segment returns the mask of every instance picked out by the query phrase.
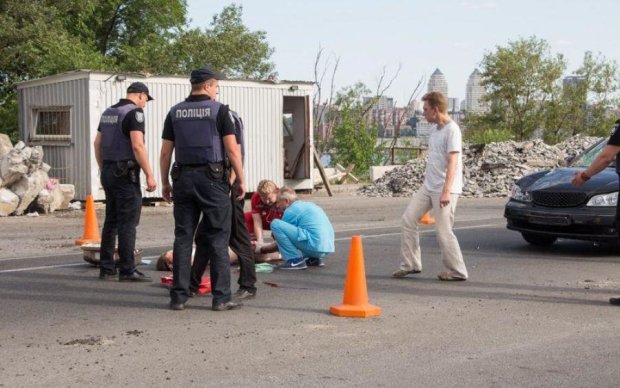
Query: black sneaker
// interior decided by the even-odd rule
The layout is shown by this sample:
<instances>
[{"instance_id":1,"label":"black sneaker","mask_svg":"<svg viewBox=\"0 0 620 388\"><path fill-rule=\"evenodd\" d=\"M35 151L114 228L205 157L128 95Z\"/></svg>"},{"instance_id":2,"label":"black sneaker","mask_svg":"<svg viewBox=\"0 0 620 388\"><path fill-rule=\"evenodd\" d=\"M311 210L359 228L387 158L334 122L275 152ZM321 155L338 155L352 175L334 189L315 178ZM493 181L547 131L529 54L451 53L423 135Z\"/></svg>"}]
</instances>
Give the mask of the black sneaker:
<instances>
[{"instance_id":1,"label":"black sneaker","mask_svg":"<svg viewBox=\"0 0 620 388\"><path fill-rule=\"evenodd\" d=\"M312 257L308 257L306 260L306 265L309 266L314 266L323 267L325 266L324 259L322 258Z\"/></svg>"},{"instance_id":2,"label":"black sneaker","mask_svg":"<svg viewBox=\"0 0 620 388\"><path fill-rule=\"evenodd\" d=\"M185 306L185 304L183 303L175 303L171 301L169 305L170 309L172 310L179 311L184 310Z\"/></svg>"},{"instance_id":3,"label":"black sneaker","mask_svg":"<svg viewBox=\"0 0 620 388\"><path fill-rule=\"evenodd\" d=\"M217 311L223 311L236 309L241 307L243 305L240 303L238 303L230 301L223 303L215 304L212 306L212 310Z\"/></svg>"},{"instance_id":4,"label":"black sneaker","mask_svg":"<svg viewBox=\"0 0 620 388\"><path fill-rule=\"evenodd\" d=\"M117 275L118 277L118 273L116 270L112 271L110 271L100 270L99 277L100 280L116 280Z\"/></svg>"},{"instance_id":5,"label":"black sneaker","mask_svg":"<svg viewBox=\"0 0 620 388\"><path fill-rule=\"evenodd\" d=\"M240 287L233 295L233 299L236 300L241 300L254 298L256 295L256 291L252 291L245 289L241 289Z\"/></svg>"},{"instance_id":6,"label":"black sneaker","mask_svg":"<svg viewBox=\"0 0 620 388\"><path fill-rule=\"evenodd\" d=\"M119 281L124 282L124 281L135 282L151 282L152 278L142 273L136 269L134 272L128 275L126 274L120 274L119 277Z\"/></svg>"},{"instance_id":7,"label":"black sneaker","mask_svg":"<svg viewBox=\"0 0 620 388\"><path fill-rule=\"evenodd\" d=\"M620 297L616 298L610 298L609 301L610 304L620 306Z\"/></svg>"}]
</instances>

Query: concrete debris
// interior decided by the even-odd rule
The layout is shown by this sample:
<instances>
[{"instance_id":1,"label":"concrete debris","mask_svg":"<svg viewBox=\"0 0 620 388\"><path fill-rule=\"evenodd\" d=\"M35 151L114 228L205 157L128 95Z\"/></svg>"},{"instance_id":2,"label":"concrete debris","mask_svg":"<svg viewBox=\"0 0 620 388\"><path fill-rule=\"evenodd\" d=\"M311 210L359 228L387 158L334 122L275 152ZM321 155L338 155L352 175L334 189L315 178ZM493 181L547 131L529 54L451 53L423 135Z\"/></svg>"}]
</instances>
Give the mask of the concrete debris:
<instances>
[{"instance_id":1,"label":"concrete debris","mask_svg":"<svg viewBox=\"0 0 620 388\"><path fill-rule=\"evenodd\" d=\"M0 159L2 159L13 147L12 143L8 135L4 134L0 134Z\"/></svg>"},{"instance_id":2,"label":"concrete debris","mask_svg":"<svg viewBox=\"0 0 620 388\"><path fill-rule=\"evenodd\" d=\"M19 197L11 191L5 188L0 188L0 216L3 217L7 216L14 212L19 204Z\"/></svg>"},{"instance_id":3,"label":"concrete debris","mask_svg":"<svg viewBox=\"0 0 620 388\"><path fill-rule=\"evenodd\" d=\"M74 201L76 202L71 202L69 205L69 209L76 210L82 210L82 203L79 201Z\"/></svg>"},{"instance_id":4,"label":"concrete debris","mask_svg":"<svg viewBox=\"0 0 620 388\"><path fill-rule=\"evenodd\" d=\"M12 147L9 137L0 134L0 216L31 214L35 212L46 214L57 209L67 209L75 194L74 185L59 185L57 180L49 178L48 173L52 167L43 162L44 151L41 146L30 147L21 141Z\"/></svg>"},{"instance_id":5,"label":"concrete debris","mask_svg":"<svg viewBox=\"0 0 620 388\"><path fill-rule=\"evenodd\" d=\"M541 140L518 142L512 141L484 144L465 144L463 149L464 183L462 197L501 197L509 195L510 190L514 181L526 175L542 169L546 169L564 166L573 158L595 143L599 138L578 135L554 146L547 145ZM426 165L426 159L415 159L389 172L372 184L361 187L356 194L371 197L395 197L410 196L418 190L423 181Z\"/></svg>"}]
</instances>

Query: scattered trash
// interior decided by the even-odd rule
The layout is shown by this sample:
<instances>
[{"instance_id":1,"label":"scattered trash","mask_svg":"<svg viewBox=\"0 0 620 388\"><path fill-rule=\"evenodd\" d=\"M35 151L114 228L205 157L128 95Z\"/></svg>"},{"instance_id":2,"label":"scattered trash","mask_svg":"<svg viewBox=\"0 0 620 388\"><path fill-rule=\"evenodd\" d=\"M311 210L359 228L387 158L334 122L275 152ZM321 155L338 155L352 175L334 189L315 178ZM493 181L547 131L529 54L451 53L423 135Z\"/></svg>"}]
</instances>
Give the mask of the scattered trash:
<instances>
[{"instance_id":1,"label":"scattered trash","mask_svg":"<svg viewBox=\"0 0 620 388\"><path fill-rule=\"evenodd\" d=\"M80 210L82 209L82 205L80 201L75 201L70 203L68 208L72 210Z\"/></svg>"},{"instance_id":2,"label":"scattered trash","mask_svg":"<svg viewBox=\"0 0 620 388\"><path fill-rule=\"evenodd\" d=\"M152 260L148 259L142 259L141 262L141 264L146 265L150 265L152 262Z\"/></svg>"},{"instance_id":3,"label":"scattered trash","mask_svg":"<svg viewBox=\"0 0 620 388\"><path fill-rule=\"evenodd\" d=\"M267 263L257 263L255 264L256 272L259 273L272 273L273 271L273 267L271 264Z\"/></svg>"},{"instance_id":4,"label":"scattered trash","mask_svg":"<svg viewBox=\"0 0 620 388\"><path fill-rule=\"evenodd\" d=\"M197 292L198 295L206 294L211 292L211 284L210 277L204 277L201 279L201 283ZM167 275L165 276L161 276L161 283L165 286L172 286L173 284L173 275Z\"/></svg>"},{"instance_id":5,"label":"scattered trash","mask_svg":"<svg viewBox=\"0 0 620 388\"><path fill-rule=\"evenodd\" d=\"M38 217L39 215L39 213L35 211L36 212L33 212L27 213L27 216L30 217Z\"/></svg>"}]
</instances>

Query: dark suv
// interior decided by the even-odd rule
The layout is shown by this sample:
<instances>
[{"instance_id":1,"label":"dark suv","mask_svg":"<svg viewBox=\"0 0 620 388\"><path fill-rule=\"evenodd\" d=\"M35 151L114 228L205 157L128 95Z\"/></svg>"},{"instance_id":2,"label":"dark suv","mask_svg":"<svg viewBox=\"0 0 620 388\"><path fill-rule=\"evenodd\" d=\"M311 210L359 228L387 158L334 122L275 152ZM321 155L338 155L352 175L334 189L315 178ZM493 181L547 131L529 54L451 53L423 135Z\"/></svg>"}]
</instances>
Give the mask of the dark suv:
<instances>
[{"instance_id":1,"label":"dark suv","mask_svg":"<svg viewBox=\"0 0 620 388\"><path fill-rule=\"evenodd\" d=\"M602 139L572 161L568 167L537 172L521 178L513 185L510 199L506 205L504 215L507 219L507 228L520 232L528 243L536 245L551 245L559 238L586 240L602 242L619 242L615 218L619 187L618 176L615 169L615 162L603 171L596 175L579 187L570 184L576 172L585 169L607 143L607 139Z\"/></svg>"}]
</instances>

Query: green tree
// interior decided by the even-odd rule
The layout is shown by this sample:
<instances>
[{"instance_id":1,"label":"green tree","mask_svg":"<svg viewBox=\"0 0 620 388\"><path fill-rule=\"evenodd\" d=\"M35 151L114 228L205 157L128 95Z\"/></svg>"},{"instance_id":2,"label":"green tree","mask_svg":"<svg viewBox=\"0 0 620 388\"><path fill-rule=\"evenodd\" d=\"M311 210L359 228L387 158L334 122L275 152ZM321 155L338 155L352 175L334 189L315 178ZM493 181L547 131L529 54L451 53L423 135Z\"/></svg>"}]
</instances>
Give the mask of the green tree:
<instances>
[{"instance_id":1,"label":"green tree","mask_svg":"<svg viewBox=\"0 0 620 388\"><path fill-rule=\"evenodd\" d=\"M609 108L618 106L617 92L619 88L618 82L619 76L617 63L606 59L601 55L595 56L590 52L586 52L581 66L575 71L573 76L562 83L557 85L551 98L547 105L546 110L544 137L545 141L552 144L579 133L583 133L598 136L607 136L615 118L607 114Z\"/></svg>"},{"instance_id":2,"label":"green tree","mask_svg":"<svg viewBox=\"0 0 620 388\"><path fill-rule=\"evenodd\" d=\"M207 63L218 69L225 69L230 77L251 78L260 79L274 71L274 64L265 60L273 54L274 50L268 45L265 32L261 31L252 32L242 23L242 7L233 4L227 7L219 14L214 16L209 27L202 31L198 29L191 29L183 32L175 44L175 49L180 68L184 72Z\"/></svg>"},{"instance_id":3,"label":"green tree","mask_svg":"<svg viewBox=\"0 0 620 388\"><path fill-rule=\"evenodd\" d=\"M517 140L524 140L529 138L535 130L541 128L545 113L546 103L550 100L555 86L566 66L563 56L559 54L551 55L548 43L535 37L509 42L507 47L497 47L496 51L485 53L481 64L482 70L482 83L487 89L486 99L495 107L492 111L492 115L487 122L494 118L501 117L505 128L510 131Z\"/></svg>"},{"instance_id":4,"label":"green tree","mask_svg":"<svg viewBox=\"0 0 620 388\"><path fill-rule=\"evenodd\" d=\"M186 74L193 68L210 65L234 77L261 78L273 71L274 65L268 61L273 52L263 31L250 31L242 22L242 7L233 4L224 8L222 12L214 17L210 26L205 31L187 27L187 5L185 0L34 0L30 1L0 0L0 102L0 131L11 134L14 140L17 136L17 119L15 83L71 70L86 69L164 74Z\"/></svg>"},{"instance_id":5,"label":"green tree","mask_svg":"<svg viewBox=\"0 0 620 388\"><path fill-rule=\"evenodd\" d=\"M344 88L336 94L335 105L337 109L329 113L335 115L333 134L333 163L338 163L344 166L354 164L356 173L366 175L370 166L379 162L380 156L377 147L378 128L368 123L365 116L376 100L368 101L365 105L362 97L369 94L370 90L362 83Z\"/></svg>"}]
</instances>

